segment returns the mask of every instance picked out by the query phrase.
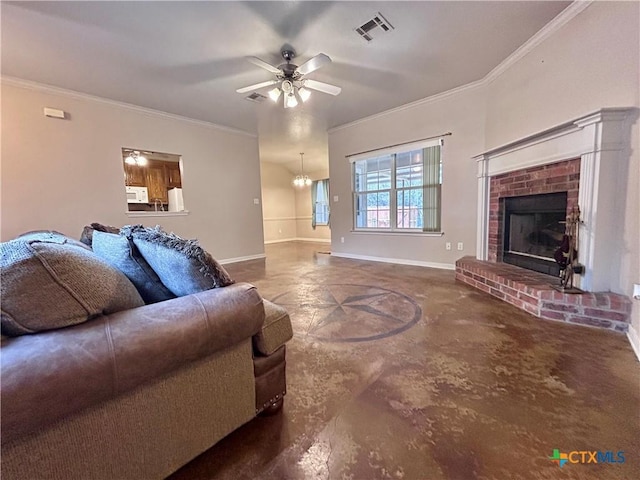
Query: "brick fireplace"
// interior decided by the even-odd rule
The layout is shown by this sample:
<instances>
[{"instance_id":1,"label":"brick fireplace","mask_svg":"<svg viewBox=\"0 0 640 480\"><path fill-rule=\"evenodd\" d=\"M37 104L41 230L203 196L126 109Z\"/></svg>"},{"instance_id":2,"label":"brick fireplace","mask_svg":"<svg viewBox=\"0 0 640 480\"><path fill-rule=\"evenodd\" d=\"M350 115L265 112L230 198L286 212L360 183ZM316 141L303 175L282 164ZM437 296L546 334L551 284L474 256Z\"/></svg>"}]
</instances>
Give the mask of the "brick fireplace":
<instances>
[{"instance_id":1,"label":"brick fireplace","mask_svg":"<svg viewBox=\"0 0 640 480\"><path fill-rule=\"evenodd\" d=\"M616 232L621 231L620 218L610 212L615 212L617 179L629 144L627 120L630 116L630 109L603 109L594 113L541 132L475 157L478 165L478 228L476 257L464 257L456 262L456 278L541 318L582 324L627 332L632 303L628 297L611 292L616 279ZM576 278L576 285L586 293L569 294L556 291L551 287L560 281L543 266L554 263L547 258L554 249L553 238L563 233L559 224L562 214L557 205L558 198L565 199L567 212L577 205L581 212L578 261L584 268L584 273ZM536 242L543 244L541 250L505 252L504 246L511 238L510 222L505 216L505 205L525 205L525 213L515 215L517 227L531 236L535 230L525 230L533 214L528 213L527 206L547 194L556 200L554 228L544 230L544 238L536 232ZM535 257L543 268L530 266L529 259ZM528 269L537 268L538 273Z\"/></svg>"},{"instance_id":2,"label":"brick fireplace","mask_svg":"<svg viewBox=\"0 0 640 480\"><path fill-rule=\"evenodd\" d=\"M533 199L537 197L544 197L553 194L566 194L564 209L564 214L557 215L563 220L573 207L578 205L578 201L580 170L580 158L517 170L490 177L488 233L488 261L503 261L529 268L526 261L520 262L508 261L504 256L505 234L510 233L503 230L506 224L505 211L507 201L519 198ZM563 234L562 225L558 225L554 233ZM537 270L543 273L558 274L547 270ZM553 241L547 250L553 252L554 248ZM559 238L557 247L561 243Z\"/></svg>"}]
</instances>

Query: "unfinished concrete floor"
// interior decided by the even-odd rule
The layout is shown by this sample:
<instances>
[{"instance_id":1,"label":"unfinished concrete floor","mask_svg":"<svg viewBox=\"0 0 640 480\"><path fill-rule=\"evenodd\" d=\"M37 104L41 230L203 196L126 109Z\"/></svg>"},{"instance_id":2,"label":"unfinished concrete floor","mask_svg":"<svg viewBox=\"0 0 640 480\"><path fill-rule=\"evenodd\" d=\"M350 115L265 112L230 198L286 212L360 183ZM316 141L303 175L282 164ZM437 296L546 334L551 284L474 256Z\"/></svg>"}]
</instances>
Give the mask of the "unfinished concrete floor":
<instances>
[{"instance_id":1,"label":"unfinished concrete floor","mask_svg":"<svg viewBox=\"0 0 640 480\"><path fill-rule=\"evenodd\" d=\"M227 266L235 280L254 283L264 297L286 306L290 313L295 333L287 348L288 391L283 409L277 416L256 419L243 426L176 473L171 479L422 479L640 479L640 367L625 335L542 320L454 280L453 271L343 259L327 255L328 245L290 242L266 247L267 261L250 261ZM573 451L600 451L608 460L619 460L618 452L623 451L624 463L567 463L562 467L550 459L555 448L566 455ZM569 458L580 461L580 453Z\"/></svg>"}]
</instances>

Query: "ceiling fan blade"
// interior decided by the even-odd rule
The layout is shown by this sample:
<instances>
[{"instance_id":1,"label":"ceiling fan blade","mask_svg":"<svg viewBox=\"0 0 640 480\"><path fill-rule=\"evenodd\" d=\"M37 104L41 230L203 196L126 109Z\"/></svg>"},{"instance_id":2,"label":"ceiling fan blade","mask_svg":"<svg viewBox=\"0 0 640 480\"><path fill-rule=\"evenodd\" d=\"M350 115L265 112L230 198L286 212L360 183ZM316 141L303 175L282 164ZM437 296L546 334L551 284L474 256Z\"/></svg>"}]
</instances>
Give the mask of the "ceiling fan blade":
<instances>
[{"instance_id":1,"label":"ceiling fan blade","mask_svg":"<svg viewBox=\"0 0 640 480\"><path fill-rule=\"evenodd\" d=\"M276 67L271 65L256 57L247 57L247 60L255 65L260 67L272 73L277 74L282 74L281 70Z\"/></svg>"},{"instance_id":2,"label":"ceiling fan blade","mask_svg":"<svg viewBox=\"0 0 640 480\"><path fill-rule=\"evenodd\" d=\"M269 80L271 81L267 81L252 85L246 87L240 88L235 91L238 93L245 93L249 92L278 83L278 81L276 80Z\"/></svg>"},{"instance_id":3,"label":"ceiling fan blade","mask_svg":"<svg viewBox=\"0 0 640 480\"><path fill-rule=\"evenodd\" d=\"M330 84L309 79L304 80L304 86L308 88L332 95L337 95L341 93L341 88Z\"/></svg>"},{"instance_id":4,"label":"ceiling fan blade","mask_svg":"<svg viewBox=\"0 0 640 480\"><path fill-rule=\"evenodd\" d=\"M297 68L297 72L303 75L310 73L318 69L326 64L331 63L331 58L325 54L320 53L301 65Z\"/></svg>"}]
</instances>

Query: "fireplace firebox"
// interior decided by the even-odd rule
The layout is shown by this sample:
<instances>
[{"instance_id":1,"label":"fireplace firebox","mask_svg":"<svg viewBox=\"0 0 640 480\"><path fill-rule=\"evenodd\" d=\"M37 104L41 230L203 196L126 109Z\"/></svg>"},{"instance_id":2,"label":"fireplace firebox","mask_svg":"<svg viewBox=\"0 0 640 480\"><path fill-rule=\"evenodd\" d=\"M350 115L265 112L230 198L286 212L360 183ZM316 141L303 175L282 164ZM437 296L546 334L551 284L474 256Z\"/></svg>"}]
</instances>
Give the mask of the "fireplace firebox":
<instances>
[{"instance_id":1,"label":"fireplace firebox","mask_svg":"<svg viewBox=\"0 0 640 480\"><path fill-rule=\"evenodd\" d=\"M555 276L559 275L560 269L554 258L554 253L561 244L565 229L567 210L567 192L552 193L504 198L503 254L502 261L508 263L539 272Z\"/></svg>"}]
</instances>

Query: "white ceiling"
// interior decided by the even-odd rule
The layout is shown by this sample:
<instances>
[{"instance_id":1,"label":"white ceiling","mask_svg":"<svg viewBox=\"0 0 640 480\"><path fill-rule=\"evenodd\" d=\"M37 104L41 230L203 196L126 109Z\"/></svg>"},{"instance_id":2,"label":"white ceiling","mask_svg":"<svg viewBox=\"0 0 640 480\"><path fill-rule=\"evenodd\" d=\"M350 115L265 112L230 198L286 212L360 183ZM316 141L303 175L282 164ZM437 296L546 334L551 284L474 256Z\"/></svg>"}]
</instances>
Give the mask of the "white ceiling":
<instances>
[{"instance_id":1,"label":"white ceiling","mask_svg":"<svg viewBox=\"0 0 640 480\"><path fill-rule=\"evenodd\" d=\"M566 1L460 2L397 2L289 2L1 2L2 74L219 124L259 134L261 160L283 164L295 172L299 167L299 152L305 152L305 169L309 171L327 166L327 129L481 79L571 3ZM270 101L257 104L248 101L235 89L271 79L271 74L246 61L246 56L256 56L276 66L283 62L279 52L285 43L296 49L298 65L322 51L334 61L307 77L343 87L337 98L316 91L305 105L286 110ZM370 19L379 11L396 28L367 43L353 30Z\"/></svg>"}]
</instances>

